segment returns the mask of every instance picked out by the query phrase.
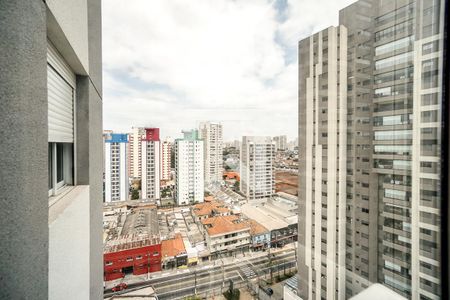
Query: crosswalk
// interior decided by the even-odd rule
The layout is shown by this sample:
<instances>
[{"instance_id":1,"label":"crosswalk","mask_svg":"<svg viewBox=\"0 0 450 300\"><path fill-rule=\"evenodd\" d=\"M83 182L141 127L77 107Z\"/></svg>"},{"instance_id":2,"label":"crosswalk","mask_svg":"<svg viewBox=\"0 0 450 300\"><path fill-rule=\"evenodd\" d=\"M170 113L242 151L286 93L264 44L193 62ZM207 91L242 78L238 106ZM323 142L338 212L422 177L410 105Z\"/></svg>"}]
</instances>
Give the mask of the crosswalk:
<instances>
[{"instance_id":1,"label":"crosswalk","mask_svg":"<svg viewBox=\"0 0 450 300\"><path fill-rule=\"evenodd\" d=\"M240 266L241 273L242 272L245 276L247 278L252 278L256 277L256 275L254 271L247 265L244 265Z\"/></svg>"}]
</instances>

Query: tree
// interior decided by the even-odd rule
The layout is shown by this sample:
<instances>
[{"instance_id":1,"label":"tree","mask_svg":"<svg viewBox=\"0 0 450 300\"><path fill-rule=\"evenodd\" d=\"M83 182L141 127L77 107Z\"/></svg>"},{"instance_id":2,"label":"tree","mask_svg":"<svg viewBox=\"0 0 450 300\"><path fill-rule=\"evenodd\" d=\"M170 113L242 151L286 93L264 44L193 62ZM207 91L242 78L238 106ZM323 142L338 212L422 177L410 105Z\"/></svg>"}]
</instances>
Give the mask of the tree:
<instances>
[{"instance_id":1,"label":"tree","mask_svg":"<svg viewBox=\"0 0 450 300\"><path fill-rule=\"evenodd\" d=\"M139 199L139 191L137 189L133 189L132 192L131 198L132 200L136 200Z\"/></svg>"}]
</instances>

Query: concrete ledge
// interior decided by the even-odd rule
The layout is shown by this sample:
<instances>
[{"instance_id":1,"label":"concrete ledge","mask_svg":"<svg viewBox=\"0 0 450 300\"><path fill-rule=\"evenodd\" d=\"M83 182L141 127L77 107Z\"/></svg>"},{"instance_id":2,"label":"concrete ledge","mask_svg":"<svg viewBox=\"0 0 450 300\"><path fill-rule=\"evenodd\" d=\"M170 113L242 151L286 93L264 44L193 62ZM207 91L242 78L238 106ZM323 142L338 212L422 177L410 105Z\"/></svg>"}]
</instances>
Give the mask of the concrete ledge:
<instances>
[{"instance_id":1,"label":"concrete ledge","mask_svg":"<svg viewBox=\"0 0 450 300\"><path fill-rule=\"evenodd\" d=\"M89 271L90 267L90 192L89 186L75 186L57 202L50 207L49 220L49 299L89 299L90 285Z\"/></svg>"}]
</instances>

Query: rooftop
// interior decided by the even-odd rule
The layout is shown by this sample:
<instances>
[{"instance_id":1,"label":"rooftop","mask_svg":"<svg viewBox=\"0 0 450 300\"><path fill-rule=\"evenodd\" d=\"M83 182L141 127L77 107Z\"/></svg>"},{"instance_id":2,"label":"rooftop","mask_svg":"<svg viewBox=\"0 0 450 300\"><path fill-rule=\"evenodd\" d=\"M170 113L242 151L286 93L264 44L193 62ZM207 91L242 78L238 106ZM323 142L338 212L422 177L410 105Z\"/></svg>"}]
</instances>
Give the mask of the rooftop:
<instances>
[{"instance_id":1,"label":"rooftop","mask_svg":"<svg viewBox=\"0 0 450 300\"><path fill-rule=\"evenodd\" d=\"M193 213L198 216L204 216L208 215L212 216L215 214L220 214L230 212L230 210L221 203L217 201L213 200L208 201L206 202L194 205L193 209Z\"/></svg>"},{"instance_id":2,"label":"rooftop","mask_svg":"<svg viewBox=\"0 0 450 300\"><path fill-rule=\"evenodd\" d=\"M270 232L269 231L269 230L262 225L256 221L252 219L249 219L248 221L250 225L251 230L250 231L251 235L257 235Z\"/></svg>"},{"instance_id":3,"label":"rooftop","mask_svg":"<svg viewBox=\"0 0 450 300\"><path fill-rule=\"evenodd\" d=\"M251 219L253 219L259 223L264 225L270 231L286 227L290 225L294 224L298 222L298 218L295 212L289 209L290 207L279 202L273 202L269 201L262 204L251 204L247 203L241 206L241 212L246 216Z\"/></svg>"},{"instance_id":4,"label":"rooftop","mask_svg":"<svg viewBox=\"0 0 450 300\"><path fill-rule=\"evenodd\" d=\"M137 248L141 248L147 246L156 245L160 243L160 239L159 235L152 236L148 235L130 235L128 236L122 236L116 239L108 241L104 246L104 253L110 253L128 250Z\"/></svg>"},{"instance_id":5,"label":"rooftop","mask_svg":"<svg viewBox=\"0 0 450 300\"><path fill-rule=\"evenodd\" d=\"M146 208L136 207L127 216L122 230L121 235L143 234L154 235L159 235L159 228L157 212L157 208Z\"/></svg>"},{"instance_id":6,"label":"rooftop","mask_svg":"<svg viewBox=\"0 0 450 300\"><path fill-rule=\"evenodd\" d=\"M162 257L163 259L167 257L173 257L177 256L181 254L186 254L186 250L181 234L178 234L172 239L162 241L161 246L161 251Z\"/></svg>"},{"instance_id":7,"label":"rooftop","mask_svg":"<svg viewBox=\"0 0 450 300\"><path fill-rule=\"evenodd\" d=\"M207 231L210 236L221 235L238 231L241 231L246 229L249 230L251 225L245 221L240 221L236 215L231 215L227 216L218 216L205 219L200 222L205 226Z\"/></svg>"}]
</instances>

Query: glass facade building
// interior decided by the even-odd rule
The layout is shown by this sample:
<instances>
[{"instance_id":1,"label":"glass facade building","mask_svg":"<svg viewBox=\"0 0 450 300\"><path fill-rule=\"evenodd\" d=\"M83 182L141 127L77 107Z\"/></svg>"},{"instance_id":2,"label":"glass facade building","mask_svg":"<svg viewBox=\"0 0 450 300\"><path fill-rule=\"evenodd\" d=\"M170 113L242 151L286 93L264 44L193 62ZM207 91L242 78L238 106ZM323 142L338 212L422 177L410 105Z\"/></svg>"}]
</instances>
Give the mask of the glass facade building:
<instances>
[{"instance_id":1,"label":"glass facade building","mask_svg":"<svg viewBox=\"0 0 450 300\"><path fill-rule=\"evenodd\" d=\"M409 299L441 299L441 268L442 198L441 194L442 162L442 147L443 101L444 26L445 2L438 0L360 0L340 11L338 40L346 42L340 43L337 51L346 53L345 58L330 54L330 42L327 36L329 28L299 42L299 119L300 155L299 218L306 220L299 223L299 243L306 249L299 252L299 292L303 299L345 299L357 294L373 283L380 283ZM346 162L336 171L345 173L344 177L336 177L329 170L331 159ZM347 67L331 74L330 65L343 66L342 59L346 60ZM332 114L338 115L337 132L329 124ZM316 227L329 229L336 224L332 234L325 235ZM345 195L345 202L335 202L333 195ZM328 251L330 242L338 248L330 257ZM341 258L340 245L344 245L345 263ZM330 191L331 181L342 189ZM332 210L336 211L336 217L328 218ZM344 267L344 272L329 272ZM337 86L329 85L330 81L338 82ZM342 204L345 212L341 216Z\"/></svg>"}]
</instances>

